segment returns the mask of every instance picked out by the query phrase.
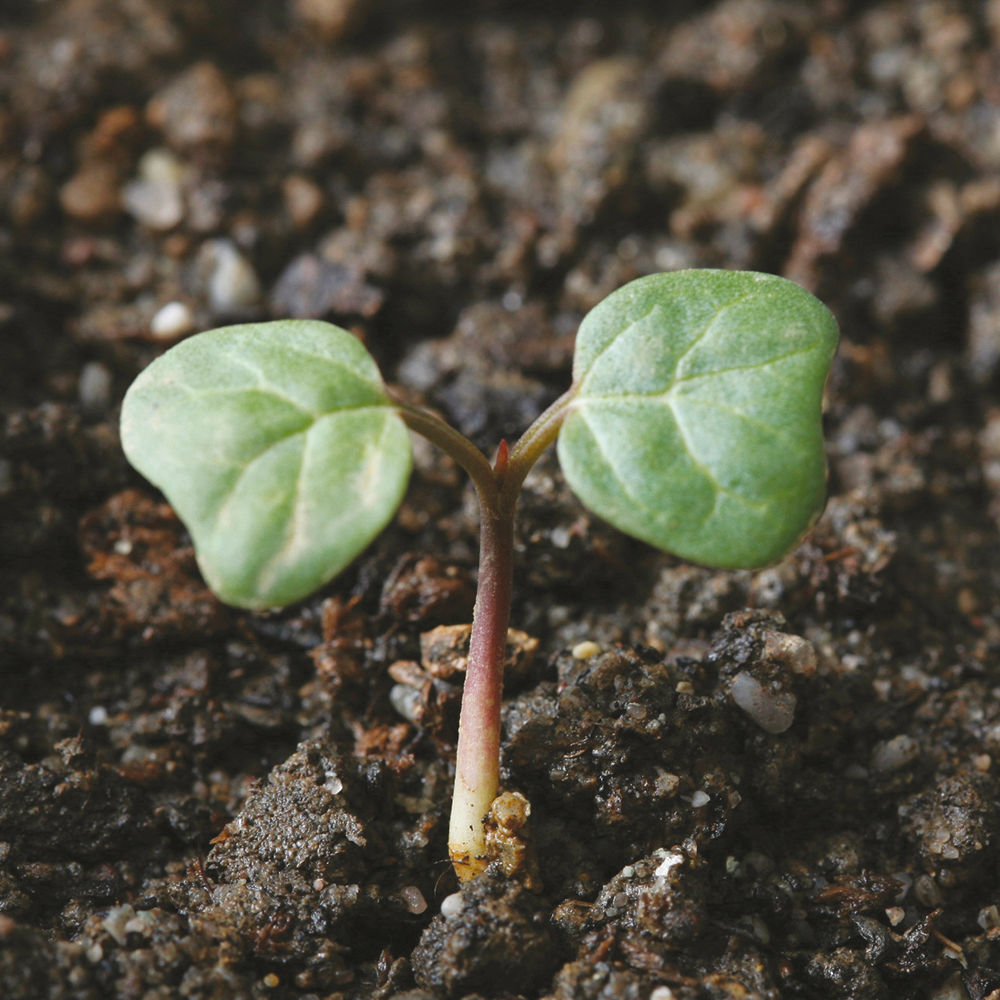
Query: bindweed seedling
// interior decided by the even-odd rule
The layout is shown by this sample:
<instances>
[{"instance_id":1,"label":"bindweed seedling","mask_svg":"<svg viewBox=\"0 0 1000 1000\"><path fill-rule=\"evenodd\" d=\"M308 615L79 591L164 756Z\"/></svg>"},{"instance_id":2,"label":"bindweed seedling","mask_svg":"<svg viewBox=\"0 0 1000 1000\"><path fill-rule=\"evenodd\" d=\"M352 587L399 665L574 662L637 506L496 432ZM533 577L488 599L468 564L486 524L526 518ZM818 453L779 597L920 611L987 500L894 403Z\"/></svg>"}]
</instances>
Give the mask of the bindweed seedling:
<instances>
[{"instance_id":1,"label":"bindweed seedling","mask_svg":"<svg viewBox=\"0 0 1000 1000\"><path fill-rule=\"evenodd\" d=\"M224 601L249 609L274 608L305 598L351 562L386 525L404 496L411 465L409 429L428 437L467 470L478 492L481 520L479 576L459 730L448 850L460 879L469 879L487 865L484 819L499 789L500 713L503 657L511 603L514 512L523 480L544 450L555 441L567 480L583 504L624 532L687 559L720 568L754 568L774 562L790 549L819 515L825 496L825 463L820 417L822 392L837 339L836 322L819 300L786 279L760 273L692 270L641 277L609 295L583 319L576 342L572 387L533 422L513 448L501 441L494 461L435 414L397 400L387 391L374 361L355 336L319 321L280 321L215 329L183 341L150 365L131 386L122 409L122 442L130 462L165 493L190 531L205 580Z\"/></svg>"}]
</instances>

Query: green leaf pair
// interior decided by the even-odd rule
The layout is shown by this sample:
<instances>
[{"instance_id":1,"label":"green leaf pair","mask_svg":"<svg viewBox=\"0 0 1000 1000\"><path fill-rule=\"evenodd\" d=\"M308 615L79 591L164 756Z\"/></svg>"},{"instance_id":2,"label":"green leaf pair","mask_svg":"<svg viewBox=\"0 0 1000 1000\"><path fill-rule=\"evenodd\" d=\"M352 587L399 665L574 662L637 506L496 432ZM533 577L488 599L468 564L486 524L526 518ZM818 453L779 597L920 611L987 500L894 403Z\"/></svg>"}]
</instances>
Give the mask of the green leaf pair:
<instances>
[{"instance_id":1,"label":"green leaf pair","mask_svg":"<svg viewBox=\"0 0 1000 1000\"><path fill-rule=\"evenodd\" d=\"M572 488L586 506L621 530L687 559L719 567L753 567L775 561L793 545L822 509L826 478L820 418L821 394L838 334L827 308L800 287L778 277L754 273L700 270L660 274L638 279L609 295L584 318L577 340L573 387L558 438L559 459ZM162 490L190 530L205 580L224 601L247 608L279 607L309 595L353 560L385 526L402 500L411 465L409 431L368 353L357 339L339 327L316 321L279 321L212 330L182 342L146 368L126 394L122 417L122 444L131 463Z\"/></svg>"}]
</instances>

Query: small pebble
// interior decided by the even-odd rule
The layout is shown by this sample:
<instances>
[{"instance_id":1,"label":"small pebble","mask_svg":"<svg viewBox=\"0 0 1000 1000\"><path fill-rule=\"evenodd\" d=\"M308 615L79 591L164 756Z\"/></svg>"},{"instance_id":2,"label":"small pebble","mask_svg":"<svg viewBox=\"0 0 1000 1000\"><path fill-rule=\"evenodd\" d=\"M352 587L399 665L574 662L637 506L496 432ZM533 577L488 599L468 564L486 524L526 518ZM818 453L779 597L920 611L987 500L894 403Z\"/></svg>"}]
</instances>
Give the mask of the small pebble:
<instances>
[{"instance_id":1,"label":"small pebble","mask_svg":"<svg viewBox=\"0 0 1000 1000\"><path fill-rule=\"evenodd\" d=\"M296 16L313 32L326 42L337 42L356 29L372 6L370 0L294 0L293 9Z\"/></svg>"},{"instance_id":2,"label":"small pebble","mask_svg":"<svg viewBox=\"0 0 1000 1000\"><path fill-rule=\"evenodd\" d=\"M742 671L733 677L730 686L730 695L734 703L752 719L755 723L767 732L776 735L784 732L793 724L797 701L793 693L774 689L759 682L753 675L746 671Z\"/></svg>"},{"instance_id":3,"label":"small pebble","mask_svg":"<svg viewBox=\"0 0 1000 1000\"><path fill-rule=\"evenodd\" d=\"M655 791L658 796L671 796L675 794L680 786L680 779L677 775L666 772L661 769L657 769L657 776L654 783L654 787Z\"/></svg>"},{"instance_id":4,"label":"small pebble","mask_svg":"<svg viewBox=\"0 0 1000 1000\"><path fill-rule=\"evenodd\" d=\"M413 914L418 915L426 911L428 904L423 894L417 886L409 885L404 887L400 890L400 894L409 912Z\"/></svg>"},{"instance_id":5,"label":"small pebble","mask_svg":"<svg viewBox=\"0 0 1000 1000\"><path fill-rule=\"evenodd\" d=\"M94 361L85 363L81 370L78 386L78 393L81 406L85 414L96 417L106 411L110 404L112 387L112 376L110 370L101 362Z\"/></svg>"},{"instance_id":6,"label":"small pebble","mask_svg":"<svg viewBox=\"0 0 1000 1000\"><path fill-rule=\"evenodd\" d=\"M649 995L649 1000L675 1000L675 993L670 987L663 985L655 987Z\"/></svg>"},{"instance_id":7,"label":"small pebble","mask_svg":"<svg viewBox=\"0 0 1000 1000\"><path fill-rule=\"evenodd\" d=\"M323 208L324 198L322 190L310 179L302 175L294 174L285 178L282 183L282 192L285 208L294 226L298 229L305 229L313 223Z\"/></svg>"},{"instance_id":8,"label":"small pebble","mask_svg":"<svg viewBox=\"0 0 1000 1000\"><path fill-rule=\"evenodd\" d=\"M703 790L699 790L694 792L691 798L691 805L695 808L700 808L707 805L710 800L710 796Z\"/></svg>"},{"instance_id":9,"label":"small pebble","mask_svg":"<svg viewBox=\"0 0 1000 1000\"><path fill-rule=\"evenodd\" d=\"M173 228L181 221L184 211L183 203L179 189L160 184L156 184L140 180L131 180L124 185L121 195L123 206L130 215L147 228L157 232L164 232Z\"/></svg>"},{"instance_id":10,"label":"small pebble","mask_svg":"<svg viewBox=\"0 0 1000 1000\"><path fill-rule=\"evenodd\" d=\"M770 929L761 916L754 914L751 918L751 923L753 932L758 941L765 946L769 944L771 940L771 936Z\"/></svg>"},{"instance_id":11,"label":"small pebble","mask_svg":"<svg viewBox=\"0 0 1000 1000\"><path fill-rule=\"evenodd\" d=\"M917 901L922 905L931 909L935 909L941 906L944 902L942 894L936 882L930 875L922 874L915 879L913 888Z\"/></svg>"},{"instance_id":12,"label":"small pebble","mask_svg":"<svg viewBox=\"0 0 1000 1000\"><path fill-rule=\"evenodd\" d=\"M591 640L585 640L575 645L570 653L575 660L585 660L600 654L601 648L597 643Z\"/></svg>"},{"instance_id":13,"label":"small pebble","mask_svg":"<svg viewBox=\"0 0 1000 1000\"><path fill-rule=\"evenodd\" d=\"M808 640L800 636L783 633L771 632L765 638L763 653L766 658L780 664L795 673L805 676L814 676L817 666L817 656L815 648Z\"/></svg>"},{"instance_id":14,"label":"small pebble","mask_svg":"<svg viewBox=\"0 0 1000 1000\"><path fill-rule=\"evenodd\" d=\"M268 988L276 988L280 983L279 977L274 973L268 973L263 979L264 986Z\"/></svg>"},{"instance_id":15,"label":"small pebble","mask_svg":"<svg viewBox=\"0 0 1000 1000\"><path fill-rule=\"evenodd\" d=\"M1000 909L996 904L992 904L980 910L977 919L977 923L983 930L988 932L995 929L1000 928Z\"/></svg>"},{"instance_id":16,"label":"small pebble","mask_svg":"<svg viewBox=\"0 0 1000 1000\"><path fill-rule=\"evenodd\" d=\"M881 741L873 748L871 759L871 769L877 773L892 773L900 770L915 760L919 755L919 747L916 740L906 734L900 734L890 739Z\"/></svg>"},{"instance_id":17,"label":"small pebble","mask_svg":"<svg viewBox=\"0 0 1000 1000\"><path fill-rule=\"evenodd\" d=\"M90 710L88 716L89 723L94 726L102 726L107 724L108 718L108 713L106 708L102 706L93 706Z\"/></svg>"},{"instance_id":18,"label":"small pebble","mask_svg":"<svg viewBox=\"0 0 1000 1000\"><path fill-rule=\"evenodd\" d=\"M677 851L667 851L665 852L658 852L663 859L654 872L654 877L659 878L669 878L674 868L684 863L684 855Z\"/></svg>"},{"instance_id":19,"label":"small pebble","mask_svg":"<svg viewBox=\"0 0 1000 1000\"><path fill-rule=\"evenodd\" d=\"M238 122L238 106L227 79L216 66L208 62L200 62L177 75L153 97L147 108L147 118L154 127L161 129L168 145L183 153L214 157L229 150L236 137Z\"/></svg>"},{"instance_id":20,"label":"small pebble","mask_svg":"<svg viewBox=\"0 0 1000 1000\"><path fill-rule=\"evenodd\" d=\"M136 915L135 911L128 903L112 908L106 913L102 922L102 926L119 945L125 946L127 933L126 926Z\"/></svg>"},{"instance_id":21,"label":"small pebble","mask_svg":"<svg viewBox=\"0 0 1000 1000\"><path fill-rule=\"evenodd\" d=\"M460 891L447 896L442 900L440 910L442 916L449 918L456 916L463 910L463 900Z\"/></svg>"},{"instance_id":22,"label":"small pebble","mask_svg":"<svg viewBox=\"0 0 1000 1000\"><path fill-rule=\"evenodd\" d=\"M150 333L158 339L169 340L178 339L191 332L194 326L194 317L189 307L181 301L171 301L162 306L153 317L150 324Z\"/></svg>"},{"instance_id":23,"label":"small pebble","mask_svg":"<svg viewBox=\"0 0 1000 1000\"><path fill-rule=\"evenodd\" d=\"M208 303L216 316L230 316L244 314L253 310L260 300L260 288L256 273L251 265L229 239L212 239L204 244L200 255L206 264Z\"/></svg>"},{"instance_id":24,"label":"small pebble","mask_svg":"<svg viewBox=\"0 0 1000 1000\"><path fill-rule=\"evenodd\" d=\"M62 209L69 216L77 221L92 224L108 221L120 211L121 203L118 188L118 174L113 165L98 161L84 164L60 189L59 198Z\"/></svg>"},{"instance_id":25,"label":"small pebble","mask_svg":"<svg viewBox=\"0 0 1000 1000\"><path fill-rule=\"evenodd\" d=\"M389 700L392 707L399 715L411 722L416 722L420 714L421 702L421 696L419 690L404 684L396 684L390 689Z\"/></svg>"},{"instance_id":26,"label":"small pebble","mask_svg":"<svg viewBox=\"0 0 1000 1000\"><path fill-rule=\"evenodd\" d=\"M325 786L328 792L334 795L338 795L343 791L344 785L342 780L336 772L336 771L329 767L324 770L325 780Z\"/></svg>"},{"instance_id":27,"label":"small pebble","mask_svg":"<svg viewBox=\"0 0 1000 1000\"><path fill-rule=\"evenodd\" d=\"M183 218L185 209L182 191L185 169L182 163L168 150L157 148L146 152L139 161L137 177L127 182L122 188L121 197L122 203L127 212L143 225L156 232L164 232L177 226Z\"/></svg>"}]
</instances>

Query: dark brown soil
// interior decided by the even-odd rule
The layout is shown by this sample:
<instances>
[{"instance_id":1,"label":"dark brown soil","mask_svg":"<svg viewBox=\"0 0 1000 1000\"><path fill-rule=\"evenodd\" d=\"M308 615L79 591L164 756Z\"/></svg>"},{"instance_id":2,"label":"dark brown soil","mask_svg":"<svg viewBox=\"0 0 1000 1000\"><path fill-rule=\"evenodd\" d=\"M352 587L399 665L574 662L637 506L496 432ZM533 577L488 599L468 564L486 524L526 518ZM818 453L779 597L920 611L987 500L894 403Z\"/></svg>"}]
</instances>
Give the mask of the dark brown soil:
<instances>
[{"instance_id":1,"label":"dark brown soil","mask_svg":"<svg viewBox=\"0 0 1000 1000\"><path fill-rule=\"evenodd\" d=\"M551 4L385 0L129 0L5 0L0 16L0 379L4 417L0 474L0 995L7 1000L138 998L513 998L996 1000L1000 991L1000 4L993 0ZM452 464L420 442L411 489L396 521L356 564L316 598L279 614L253 615L222 607L203 586L183 526L119 453L116 412L126 385L158 352L188 333L238 318L326 316L361 335L399 390L442 411L486 450L520 432L568 383L574 330L584 312L615 287L643 273L688 266L747 267L784 274L815 290L839 316L844 336L829 388L830 505L812 536L780 565L758 573L719 573L681 564L625 538L580 509L548 456L529 480L520 512L513 669L505 707L504 782L532 803L523 874L489 873L455 895L445 831L460 679L452 673L454 632L426 633L470 620L477 527L469 490Z\"/></svg>"}]
</instances>

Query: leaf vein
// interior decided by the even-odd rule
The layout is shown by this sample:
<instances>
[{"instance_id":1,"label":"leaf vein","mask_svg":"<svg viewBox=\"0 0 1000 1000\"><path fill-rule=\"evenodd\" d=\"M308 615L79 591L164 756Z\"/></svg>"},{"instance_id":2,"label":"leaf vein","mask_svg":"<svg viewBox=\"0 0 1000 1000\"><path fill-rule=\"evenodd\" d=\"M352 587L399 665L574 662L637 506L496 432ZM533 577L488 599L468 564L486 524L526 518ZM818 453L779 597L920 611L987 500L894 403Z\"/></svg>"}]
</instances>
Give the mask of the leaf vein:
<instances>
[{"instance_id":1,"label":"leaf vein","mask_svg":"<svg viewBox=\"0 0 1000 1000\"><path fill-rule=\"evenodd\" d=\"M801 348L768 358L758 362L742 365L736 365L704 372L697 372L689 375L685 375L674 379L672 385L676 385L701 379L727 374L732 372L749 371L764 369L772 365L790 358L815 351L821 345L811 345L805 348Z\"/></svg>"},{"instance_id":2,"label":"leaf vein","mask_svg":"<svg viewBox=\"0 0 1000 1000\"><path fill-rule=\"evenodd\" d=\"M628 323L627 325L615 333L610 339L592 359L584 376L584 380L592 372L602 356L617 342L619 338L625 335L634 327L645 320L660 308L659 303L655 303L648 310Z\"/></svg>"},{"instance_id":3,"label":"leaf vein","mask_svg":"<svg viewBox=\"0 0 1000 1000\"><path fill-rule=\"evenodd\" d=\"M684 446L685 451L694 465L710 482L717 494L716 509L718 505L718 495L722 494L730 497L757 511L762 511L766 509L768 503L754 501L740 493L723 485L714 474L710 468L700 461L689 439L689 435L684 421L671 400L667 398L667 404L673 416ZM715 509L709 515L714 515Z\"/></svg>"},{"instance_id":4,"label":"leaf vein","mask_svg":"<svg viewBox=\"0 0 1000 1000\"><path fill-rule=\"evenodd\" d=\"M700 333L685 348L677 358L674 367L675 373L685 359L705 338L712 330L722 314L739 302L751 297L759 293L759 289L754 288L735 297L720 305L706 322ZM673 383L677 381L675 376Z\"/></svg>"}]
</instances>

